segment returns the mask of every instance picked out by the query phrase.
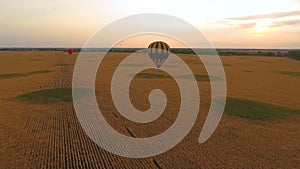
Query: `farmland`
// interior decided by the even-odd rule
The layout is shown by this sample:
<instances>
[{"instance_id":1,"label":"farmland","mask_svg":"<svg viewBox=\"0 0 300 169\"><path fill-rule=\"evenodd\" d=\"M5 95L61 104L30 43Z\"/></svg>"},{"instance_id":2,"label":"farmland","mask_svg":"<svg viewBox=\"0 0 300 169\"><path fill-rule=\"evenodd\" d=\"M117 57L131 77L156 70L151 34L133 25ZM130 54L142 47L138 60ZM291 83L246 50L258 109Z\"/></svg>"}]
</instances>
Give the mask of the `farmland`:
<instances>
[{"instance_id":1,"label":"farmland","mask_svg":"<svg viewBox=\"0 0 300 169\"><path fill-rule=\"evenodd\" d=\"M71 96L72 74L78 52L70 56L61 51L0 51L0 86L1 90L0 101L0 168L81 168L85 167L94 168L249 168L300 168L300 76L300 62L290 58L282 57L244 56L221 56L227 79L228 100L224 114L216 131L208 141L202 144L198 144L198 138L210 105L210 83L204 65L191 54L178 54L190 67L194 74L198 84L201 96L201 104L199 114L196 123L187 137L175 147L167 152L157 156L141 159L133 159L117 156L102 149L93 142L85 133L77 119L73 108ZM153 122L145 124L137 124L124 118L114 107L110 93L111 78L117 66L129 53L110 52L105 58L98 71L96 82L96 94L99 107L103 110L106 120L119 132L132 137L147 137L156 135L167 129L176 118L179 107L180 95L174 80L166 72L150 69L139 73L131 84L130 97L135 107L140 110L145 110L149 108L148 93L155 88L159 88L165 91L169 102L163 115ZM140 65L126 65L130 68ZM260 110L250 109L254 107Z\"/></svg>"}]
</instances>

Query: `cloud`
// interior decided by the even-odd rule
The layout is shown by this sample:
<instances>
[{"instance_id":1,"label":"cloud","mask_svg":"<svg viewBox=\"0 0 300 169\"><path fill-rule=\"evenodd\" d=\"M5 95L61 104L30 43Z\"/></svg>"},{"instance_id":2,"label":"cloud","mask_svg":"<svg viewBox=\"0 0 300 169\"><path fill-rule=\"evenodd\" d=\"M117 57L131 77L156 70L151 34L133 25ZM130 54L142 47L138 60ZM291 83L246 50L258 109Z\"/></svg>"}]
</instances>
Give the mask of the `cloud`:
<instances>
[{"instance_id":1,"label":"cloud","mask_svg":"<svg viewBox=\"0 0 300 169\"><path fill-rule=\"evenodd\" d=\"M282 26L293 25L300 24L300 20L287 20L289 21L284 21L274 22L269 26L271 27L278 27Z\"/></svg>"},{"instance_id":2,"label":"cloud","mask_svg":"<svg viewBox=\"0 0 300 169\"><path fill-rule=\"evenodd\" d=\"M237 27L240 28L251 28L255 26L257 24L254 22L250 23L239 24Z\"/></svg>"},{"instance_id":3,"label":"cloud","mask_svg":"<svg viewBox=\"0 0 300 169\"><path fill-rule=\"evenodd\" d=\"M285 21L278 21L270 23L267 27L271 27L275 28L276 27L280 27L294 25L300 24L300 20L287 20ZM230 24L226 23L226 25L231 25L237 28L245 29L252 28L258 23L255 22L252 22L248 23L244 23L234 24Z\"/></svg>"},{"instance_id":4,"label":"cloud","mask_svg":"<svg viewBox=\"0 0 300 169\"><path fill-rule=\"evenodd\" d=\"M300 3L300 0L294 0L298 3Z\"/></svg>"},{"instance_id":5,"label":"cloud","mask_svg":"<svg viewBox=\"0 0 300 169\"><path fill-rule=\"evenodd\" d=\"M296 11L282 12L280 12L274 13L262 15L253 15L240 17L228 18L226 19L229 20L253 20L258 19L275 18L279 18L292 16L296 16L300 15L300 10ZM300 0L296 0L299 1L300 3Z\"/></svg>"}]
</instances>

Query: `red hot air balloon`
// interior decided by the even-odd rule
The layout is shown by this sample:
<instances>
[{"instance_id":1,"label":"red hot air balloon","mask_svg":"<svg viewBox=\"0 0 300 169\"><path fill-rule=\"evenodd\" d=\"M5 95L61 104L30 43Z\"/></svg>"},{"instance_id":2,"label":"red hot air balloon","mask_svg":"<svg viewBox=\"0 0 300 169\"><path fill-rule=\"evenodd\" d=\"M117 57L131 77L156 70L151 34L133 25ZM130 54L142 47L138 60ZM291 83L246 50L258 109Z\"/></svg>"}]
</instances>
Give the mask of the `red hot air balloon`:
<instances>
[{"instance_id":1,"label":"red hot air balloon","mask_svg":"<svg viewBox=\"0 0 300 169\"><path fill-rule=\"evenodd\" d=\"M74 49L68 49L67 51L70 56L74 51L72 50Z\"/></svg>"}]
</instances>

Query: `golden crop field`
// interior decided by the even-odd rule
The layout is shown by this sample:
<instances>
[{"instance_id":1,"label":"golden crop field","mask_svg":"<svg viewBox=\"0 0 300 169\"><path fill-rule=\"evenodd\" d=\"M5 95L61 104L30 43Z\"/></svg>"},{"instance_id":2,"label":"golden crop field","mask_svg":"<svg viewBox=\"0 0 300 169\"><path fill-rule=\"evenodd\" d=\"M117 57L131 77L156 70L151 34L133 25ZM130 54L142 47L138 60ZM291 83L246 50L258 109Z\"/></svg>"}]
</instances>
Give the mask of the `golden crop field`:
<instances>
[{"instance_id":1,"label":"golden crop field","mask_svg":"<svg viewBox=\"0 0 300 169\"><path fill-rule=\"evenodd\" d=\"M85 133L77 119L70 97L72 84L72 75L78 52L70 56L64 52L36 52L0 52L0 168L252 168L300 168L300 62L289 58L281 57L235 56L221 56L226 75L227 85L228 103L219 125L215 132L209 140L202 144L198 144L198 138L210 105L210 83L206 75L206 71L201 61L188 54L178 54L189 65L196 77L201 96L201 104L199 114L194 126L185 139L172 149L160 155L148 158L132 159L118 156L104 150L92 141ZM165 72L152 69L143 71L132 81L130 91L131 101L138 110L145 110L149 109L148 95L151 90L159 88L165 91L169 102L163 115L153 122L144 124L138 124L124 118L115 108L110 93L110 84L113 73L118 65L129 53L118 53L114 52L107 55L99 68L96 81L96 94L99 107L104 113L106 120L119 132L132 137L147 137L156 135L167 129L176 120L180 100L178 88L174 80ZM60 100L54 97L57 92L61 96ZM256 104L258 111L251 114ZM126 65L130 68L138 65ZM52 96L44 98L47 94Z\"/></svg>"}]
</instances>

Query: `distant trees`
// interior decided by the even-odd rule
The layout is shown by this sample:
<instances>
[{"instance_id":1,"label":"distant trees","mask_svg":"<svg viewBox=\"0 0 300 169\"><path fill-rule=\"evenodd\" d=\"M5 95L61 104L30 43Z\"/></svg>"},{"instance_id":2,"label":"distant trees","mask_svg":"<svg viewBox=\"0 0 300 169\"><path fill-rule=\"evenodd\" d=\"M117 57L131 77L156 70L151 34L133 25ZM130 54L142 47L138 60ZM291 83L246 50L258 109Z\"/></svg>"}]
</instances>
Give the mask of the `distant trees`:
<instances>
[{"instance_id":1,"label":"distant trees","mask_svg":"<svg viewBox=\"0 0 300 169\"><path fill-rule=\"evenodd\" d=\"M232 50L233 51L227 51L217 50L219 54L219 55L226 56L263 56L280 57L289 57L295 59L300 60L300 50L290 50L286 52L274 51L259 51L255 52L251 51L252 50L240 52Z\"/></svg>"},{"instance_id":2,"label":"distant trees","mask_svg":"<svg viewBox=\"0 0 300 169\"><path fill-rule=\"evenodd\" d=\"M298 60L300 60L300 50L292 50L294 51L290 51L284 56Z\"/></svg>"},{"instance_id":3,"label":"distant trees","mask_svg":"<svg viewBox=\"0 0 300 169\"><path fill-rule=\"evenodd\" d=\"M264 52L260 51L256 52L243 52L227 51L219 51L219 53L218 51L219 55L228 56L275 56L273 57L278 56L284 56L279 52L269 52L271 51Z\"/></svg>"}]
</instances>

